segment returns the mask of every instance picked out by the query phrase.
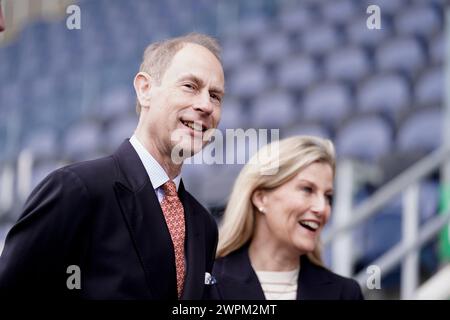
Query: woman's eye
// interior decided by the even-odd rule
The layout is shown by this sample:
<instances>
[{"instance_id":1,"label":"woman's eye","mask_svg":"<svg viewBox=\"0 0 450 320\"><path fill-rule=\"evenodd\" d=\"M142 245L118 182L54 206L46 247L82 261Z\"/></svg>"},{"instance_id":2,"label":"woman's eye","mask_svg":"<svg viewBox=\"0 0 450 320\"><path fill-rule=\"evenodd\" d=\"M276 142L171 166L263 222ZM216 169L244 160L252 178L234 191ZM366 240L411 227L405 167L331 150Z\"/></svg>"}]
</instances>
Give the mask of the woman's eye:
<instances>
[{"instance_id":1,"label":"woman's eye","mask_svg":"<svg viewBox=\"0 0 450 320\"><path fill-rule=\"evenodd\" d=\"M311 187L310 187L304 186L306 187L302 187L302 191L306 192L307 193L312 193L312 191L313 191Z\"/></svg>"},{"instance_id":2,"label":"woman's eye","mask_svg":"<svg viewBox=\"0 0 450 320\"><path fill-rule=\"evenodd\" d=\"M333 203L333 195L326 195L327 200L330 205L330 207Z\"/></svg>"}]
</instances>

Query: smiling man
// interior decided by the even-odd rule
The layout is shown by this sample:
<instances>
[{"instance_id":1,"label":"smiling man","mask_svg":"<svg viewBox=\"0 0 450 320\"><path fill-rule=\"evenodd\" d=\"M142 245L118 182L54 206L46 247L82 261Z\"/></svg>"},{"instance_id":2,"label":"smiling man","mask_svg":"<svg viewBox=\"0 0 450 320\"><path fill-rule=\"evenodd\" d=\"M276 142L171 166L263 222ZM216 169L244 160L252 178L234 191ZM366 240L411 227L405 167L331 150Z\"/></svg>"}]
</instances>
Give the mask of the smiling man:
<instances>
[{"instance_id":1,"label":"smiling man","mask_svg":"<svg viewBox=\"0 0 450 320\"><path fill-rule=\"evenodd\" d=\"M217 127L220 117L221 102L224 91L224 75L219 56L219 46L213 38L200 34L189 35L152 44L145 51L140 70L134 80L139 120L134 136L124 141L113 155L105 158L74 164L55 171L43 180L31 194L20 218L8 234L0 261L0 295L11 297L18 296L47 297L75 297L93 299L202 299L205 289L205 275L211 273L217 242L217 228L212 216L185 190L180 176L181 164L173 160L173 149L178 147L185 156L200 151L206 140L204 136L207 130Z\"/></svg>"},{"instance_id":2,"label":"smiling man","mask_svg":"<svg viewBox=\"0 0 450 320\"><path fill-rule=\"evenodd\" d=\"M172 179L179 174L180 167L174 160L174 149L178 149L184 153L184 157L189 157L201 150L208 139L202 135L209 129L216 128L220 118L221 102L224 92L224 77L221 64L218 58L218 51L214 47L202 45L198 43L185 43L182 48L177 48L177 42L169 43L167 50L171 48L174 52L170 66L161 71L167 63L162 61L161 66L152 66L152 61L165 58L169 59L171 55L165 57L157 56L165 52L155 44L146 49L140 71L136 76L134 83L138 98L137 111L141 115L136 133L137 138L162 166Z\"/></svg>"}]
</instances>

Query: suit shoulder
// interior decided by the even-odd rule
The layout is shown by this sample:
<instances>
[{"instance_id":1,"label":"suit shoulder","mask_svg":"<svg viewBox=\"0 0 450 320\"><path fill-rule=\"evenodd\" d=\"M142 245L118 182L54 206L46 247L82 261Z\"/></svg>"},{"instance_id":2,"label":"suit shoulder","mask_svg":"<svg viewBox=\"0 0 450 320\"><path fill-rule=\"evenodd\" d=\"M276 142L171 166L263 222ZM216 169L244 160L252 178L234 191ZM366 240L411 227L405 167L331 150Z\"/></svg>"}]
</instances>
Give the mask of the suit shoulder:
<instances>
[{"instance_id":1,"label":"suit shoulder","mask_svg":"<svg viewBox=\"0 0 450 320\"><path fill-rule=\"evenodd\" d=\"M87 175L95 173L97 174L101 173L105 171L111 171L115 167L114 160L112 156L108 156L97 159L79 162L74 163L61 168L58 170L67 171L71 171L80 175Z\"/></svg>"},{"instance_id":2,"label":"suit shoulder","mask_svg":"<svg viewBox=\"0 0 450 320\"><path fill-rule=\"evenodd\" d=\"M97 183L113 179L116 175L116 167L115 162L112 156L108 156L102 158L91 160L74 163L63 167L55 171L62 173L75 175L79 179L86 185L94 185Z\"/></svg>"}]
</instances>

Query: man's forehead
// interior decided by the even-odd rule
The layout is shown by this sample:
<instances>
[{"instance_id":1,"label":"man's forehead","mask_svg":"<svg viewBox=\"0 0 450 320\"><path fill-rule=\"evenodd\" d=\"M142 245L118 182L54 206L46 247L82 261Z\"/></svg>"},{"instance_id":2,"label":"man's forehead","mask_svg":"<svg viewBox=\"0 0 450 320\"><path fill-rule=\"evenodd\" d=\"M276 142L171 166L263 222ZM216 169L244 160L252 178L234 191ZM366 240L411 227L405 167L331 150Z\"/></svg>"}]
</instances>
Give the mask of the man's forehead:
<instances>
[{"instance_id":1,"label":"man's forehead","mask_svg":"<svg viewBox=\"0 0 450 320\"><path fill-rule=\"evenodd\" d=\"M196 83L200 86L203 86L208 85L205 81L201 76L197 76L195 73L191 72L186 72L188 73L181 74L179 75L178 80L178 81L182 81L187 80L192 81ZM219 82L220 79L213 79L214 81L210 85L211 89L218 92L219 93L224 93L224 89L223 82Z\"/></svg>"},{"instance_id":2,"label":"man's forehead","mask_svg":"<svg viewBox=\"0 0 450 320\"><path fill-rule=\"evenodd\" d=\"M224 80L224 75L222 66L220 62L207 48L198 45L196 46L203 49L197 50L195 49L189 50L189 48L182 48L176 53L167 69L166 74L177 79L190 77L199 79L204 81L210 78L215 81L217 85L223 86ZM186 52L182 50L187 49ZM211 55L210 58L206 56Z\"/></svg>"},{"instance_id":3,"label":"man's forehead","mask_svg":"<svg viewBox=\"0 0 450 320\"><path fill-rule=\"evenodd\" d=\"M179 61L184 64L188 63L192 64L203 63L210 63L219 66L222 71L222 65L218 58L207 48L201 45L193 43L185 43L182 48L177 51L172 59L172 65L175 61L175 63Z\"/></svg>"}]
</instances>

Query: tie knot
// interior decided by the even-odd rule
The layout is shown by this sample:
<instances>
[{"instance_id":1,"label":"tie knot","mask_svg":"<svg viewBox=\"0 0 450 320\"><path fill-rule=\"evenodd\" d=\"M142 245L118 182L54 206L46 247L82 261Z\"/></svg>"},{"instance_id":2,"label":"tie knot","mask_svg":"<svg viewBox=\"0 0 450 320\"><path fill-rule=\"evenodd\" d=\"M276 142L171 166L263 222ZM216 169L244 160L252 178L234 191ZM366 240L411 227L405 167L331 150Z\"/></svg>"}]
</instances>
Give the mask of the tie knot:
<instances>
[{"instance_id":1,"label":"tie knot","mask_svg":"<svg viewBox=\"0 0 450 320\"><path fill-rule=\"evenodd\" d=\"M175 183L171 180L170 180L165 183L164 183L162 187L163 187L164 192L166 196L178 196Z\"/></svg>"}]
</instances>

